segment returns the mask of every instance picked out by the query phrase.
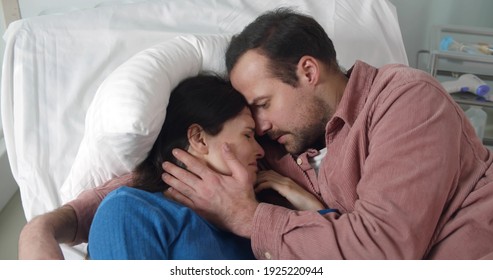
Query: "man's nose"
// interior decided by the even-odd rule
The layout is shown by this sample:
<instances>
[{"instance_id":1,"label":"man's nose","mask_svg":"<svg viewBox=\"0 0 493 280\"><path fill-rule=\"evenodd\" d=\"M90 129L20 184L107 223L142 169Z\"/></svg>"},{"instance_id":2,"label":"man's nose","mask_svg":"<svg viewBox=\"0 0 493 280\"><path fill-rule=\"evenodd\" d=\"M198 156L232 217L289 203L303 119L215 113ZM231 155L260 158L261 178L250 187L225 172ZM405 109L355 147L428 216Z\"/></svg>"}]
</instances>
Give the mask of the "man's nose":
<instances>
[{"instance_id":1,"label":"man's nose","mask_svg":"<svg viewBox=\"0 0 493 280\"><path fill-rule=\"evenodd\" d=\"M256 118L256 134L260 136L262 136L269 131L272 127L273 126L269 122L265 120L260 118Z\"/></svg>"}]
</instances>

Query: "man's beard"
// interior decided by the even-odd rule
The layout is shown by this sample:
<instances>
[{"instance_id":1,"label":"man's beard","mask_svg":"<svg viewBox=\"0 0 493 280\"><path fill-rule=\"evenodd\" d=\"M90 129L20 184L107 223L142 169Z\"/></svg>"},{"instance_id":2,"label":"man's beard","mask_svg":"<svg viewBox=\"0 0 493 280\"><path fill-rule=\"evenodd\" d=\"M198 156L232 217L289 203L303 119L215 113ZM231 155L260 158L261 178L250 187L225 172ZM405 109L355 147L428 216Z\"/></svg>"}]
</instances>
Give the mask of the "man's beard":
<instances>
[{"instance_id":1,"label":"man's beard","mask_svg":"<svg viewBox=\"0 0 493 280\"><path fill-rule=\"evenodd\" d=\"M293 155L298 155L304 152L310 148L321 149L320 146L325 144L325 124L322 125L323 122L318 122L310 126L306 126L302 128L296 129L292 132L282 131L272 131L268 133L269 137L274 140L278 138L283 135L289 135L290 137L288 142L284 143L284 147L287 152Z\"/></svg>"},{"instance_id":2,"label":"man's beard","mask_svg":"<svg viewBox=\"0 0 493 280\"><path fill-rule=\"evenodd\" d=\"M333 113L329 106L324 101L319 98L310 99L310 100L303 111L304 112L297 123L299 124L303 123L306 125L299 126L290 130L281 130L269 131L268 135L271 139L276 140L283 135L289 135L291 136L288 142L284 143L284 147L287 152L293 155L298 155L304 152L310 148L321 150L325 145L325 129L327 124Z\"/></svg>"}]
</instances>

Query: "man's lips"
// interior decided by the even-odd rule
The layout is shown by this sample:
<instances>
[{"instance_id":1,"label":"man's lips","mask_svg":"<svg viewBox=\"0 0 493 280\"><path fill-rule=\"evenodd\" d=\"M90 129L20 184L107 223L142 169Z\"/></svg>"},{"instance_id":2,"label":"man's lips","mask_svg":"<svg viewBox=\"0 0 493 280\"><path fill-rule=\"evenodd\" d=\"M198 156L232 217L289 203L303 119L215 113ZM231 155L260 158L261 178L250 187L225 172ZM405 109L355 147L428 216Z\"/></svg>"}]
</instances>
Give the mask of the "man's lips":
<instances>
[{"instance_id":1,"label":"man's lips","mask_svg":"<svg viewBox=\"0 0 493 280\"><path fill-rule=\"evenodd\" d=\"M287 134L277 133L272 133L268 135L270 136L269 137L273 140L282 144L283 144L284 140L283 142L284 137L283 136Z\"/></svg>"},{"instance_id":2,"label":"man's lips","mask_svg":"<svg viewBox=\"0 0 493 280\"><path fill-rule=\"evenodd\" d=\"M286 136L285 138L286 134L283 134L276 138L276 141L281 144L285 144Z\"/></svg>"}]
</instances>

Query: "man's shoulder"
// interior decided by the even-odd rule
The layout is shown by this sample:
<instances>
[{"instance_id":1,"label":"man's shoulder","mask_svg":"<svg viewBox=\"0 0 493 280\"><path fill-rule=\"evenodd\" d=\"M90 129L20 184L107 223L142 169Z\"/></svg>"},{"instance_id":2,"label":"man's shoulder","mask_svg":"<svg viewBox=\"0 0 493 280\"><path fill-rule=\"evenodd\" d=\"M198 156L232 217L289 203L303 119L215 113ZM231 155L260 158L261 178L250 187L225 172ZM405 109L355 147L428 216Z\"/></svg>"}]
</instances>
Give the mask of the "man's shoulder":
<instances>
[{"instance_id":1,"label":"man's shoulder","mask_svg":"<svg viewBox=\"0 0 493 280\"><path fill-rule=\"evenodd\" d=\"M432 76L428 73L422 70L418 69L402 64L388 64L378 68L377 80L384 80L388 82L388 83L403 84L412 82L415 83L423 82L427 83L438 84L438 81Z\"/></svg>"},{"instance_id":2,"label":"man's shoulder","mask_svg":"<svg viewBox=\"0 0 493 280\"><path fill-rule=\"evenodd\" d=\"M412 87L418 84L427 84L440 89L442 88L439 82L435 78L425 71L402 64L387 64L378 68L358 60L350 71L350 77L359 81L360 82L353 82L354 85L359 86L359 88L354 88L366 91L368 90L370 95L381 95L386 93L384 92L394 91L406 85ZM363 79L366 82L362 82Z\"/></svg>"},{"instance_id":3,"label":"man's shoulder","mask_svg":"<svg viewBox=\"0 0 493 280\"><path fill-rule=\"evenodd\" d=\"M370 96L378 96L380 99L393 96L394 97L408 93L421 94L427 94L434 92L444 97L446 94L439 81L425 71L407 66L402 64L388 64L377 69L377 73L371 83L370 92ZM418 92L423 91L424 88L426 92Z\"/></svg>"}]
</instances>

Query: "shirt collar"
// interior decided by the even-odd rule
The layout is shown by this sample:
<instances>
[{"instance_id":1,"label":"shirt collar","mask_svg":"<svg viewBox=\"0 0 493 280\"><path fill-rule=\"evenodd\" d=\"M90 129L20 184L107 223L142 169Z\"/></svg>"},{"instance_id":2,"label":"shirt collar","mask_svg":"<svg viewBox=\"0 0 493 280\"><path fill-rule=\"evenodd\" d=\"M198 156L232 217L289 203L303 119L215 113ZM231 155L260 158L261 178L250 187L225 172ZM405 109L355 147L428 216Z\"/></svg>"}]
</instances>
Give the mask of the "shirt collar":
<instances>
[{"instance_id":1,"label":"shirt collar","mask_svg":"<svg viewBox=\"0 0 493 280\"><path fill-rule=\"evenodd\" d=\"M326 128L327 134L343 126L344 122L351 127L354 123L363 108L371 88L371 86L378 70L374 67L367 64L361 61L357 61L347 73L349 79L341 99L332 118L329 121Z\"/></svg>"}]
</instances>

